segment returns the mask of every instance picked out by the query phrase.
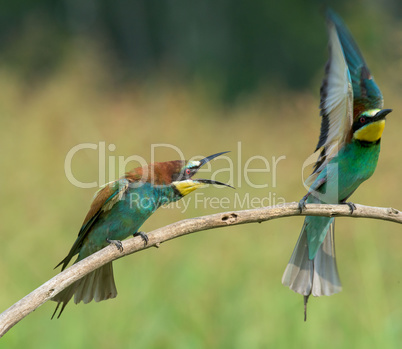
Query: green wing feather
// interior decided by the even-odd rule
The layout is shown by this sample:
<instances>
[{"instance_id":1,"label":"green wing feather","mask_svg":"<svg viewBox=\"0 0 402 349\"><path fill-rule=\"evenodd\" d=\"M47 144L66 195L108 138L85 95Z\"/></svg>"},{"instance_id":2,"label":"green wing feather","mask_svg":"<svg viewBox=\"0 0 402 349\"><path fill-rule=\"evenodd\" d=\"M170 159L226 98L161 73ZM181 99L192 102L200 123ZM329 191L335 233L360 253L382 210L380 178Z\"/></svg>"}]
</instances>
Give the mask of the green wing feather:
<instances>
[{"instance_id":1,"label":"green wing feather","mask_svg":"<svg viewBox=\"0 0 402 349\"><path fill-rule=\"evenodd\" d=\"M327 9L327 22L329 37L329 59L326 66L325 75L321 88L321 101L320 106L322 119L320 135L316 150L322 149L315 166L313 174L305 182L311 186L317 176L345 143L349 142L352 137L351 127L355 119L364 111L383 107L383 98L381 92L370 73L366 63L357 45L343 21L334 11Z\"/></svg>"},{"instance_id":2,"label":"green wing feather","mask_svg":"<svg viewBox=\"0 0 402 349\"><path fill-rule=\"evenodd\" d=\"M64 270L74 255L78 253L81 247L83 241L99 217L102 213L111 209L123 196L129 186L129 181L125 178L108 183L99 189L95 194L88 213L79 232L78 236L69 253L55 268L62 265L62 270Z\"/></svg>"},{"instance_id":3,"label":"green wing feather","mask_svg":"<svg viewBox=\"0 0 402 349\"><path fill-rule=\"evenodd\" d=\"M356 43L342 19L332 10L327 10L327 19L335 25L343 50L349 70L353 87L354 103L354 118L358 117L363 110L378 109L383 109L383 97L379 88L375 82L361 53Z\"/></svg>"}]
</instances>

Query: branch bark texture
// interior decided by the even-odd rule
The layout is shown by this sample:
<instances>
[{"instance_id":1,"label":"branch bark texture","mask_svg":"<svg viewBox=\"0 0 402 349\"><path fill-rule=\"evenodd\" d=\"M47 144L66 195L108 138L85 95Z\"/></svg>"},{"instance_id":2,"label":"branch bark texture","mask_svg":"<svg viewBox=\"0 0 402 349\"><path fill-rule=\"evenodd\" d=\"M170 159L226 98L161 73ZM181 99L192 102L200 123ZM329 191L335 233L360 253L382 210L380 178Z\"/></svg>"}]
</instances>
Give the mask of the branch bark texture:
<instances>
[{"instance_id":1,"label":"branch bark texture","mask_svg":"<svg viewBox=\"0 0 402 349\"><path fill-rule=\"evenodd\" d=\"M402 223L402 212L392 208L383 208L358 205L351 215L348 205L336 205L308 204L301 214L296 203L289 203L285 205L265 207L251 210L231 211L195 218L183 220L155 230L148 233L149 241L146 247L140 236L123 241L123 252L120 252L113 244L107 247L68 268L45 283L0 314L0 337L26 316L71 284L92 271L111 261L150 247L158 247L161 243L183 235L215 228L250 223L259 223L277 218L293 216L325 216L330 217L345 216L359 218L369 218Z\"/></svg>"}]
</instances>

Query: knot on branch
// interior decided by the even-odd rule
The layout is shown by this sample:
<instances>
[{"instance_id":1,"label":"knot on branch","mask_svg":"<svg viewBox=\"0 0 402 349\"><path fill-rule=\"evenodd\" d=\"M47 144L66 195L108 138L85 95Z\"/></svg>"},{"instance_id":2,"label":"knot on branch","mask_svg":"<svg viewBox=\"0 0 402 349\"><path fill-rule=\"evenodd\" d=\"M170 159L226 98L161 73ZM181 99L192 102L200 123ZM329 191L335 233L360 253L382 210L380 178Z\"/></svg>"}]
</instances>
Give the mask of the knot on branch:
<instances>
[{"instance_id":1,"label":"knot on branch","mask_svg":"<svg viewBox=\"0 0 402 349\"><path fill-rule=\"evenodd\" d=\"M230 213L228 214L224 214L221 219L224 222L229 225L230 224L235 224L233 223L237 222L238 215L234 213Z\"/></svg>"},{"instance_id":2,"label":"knot on branch","mask_svg":"<svg viewBox=\"0 0 402 349\"><path fill-rule=\"evenodd\" d=\"M397 215L401 212L396 209L392 208L388 208L388 213L391 215Z\"/></svg>"}]
</instances>

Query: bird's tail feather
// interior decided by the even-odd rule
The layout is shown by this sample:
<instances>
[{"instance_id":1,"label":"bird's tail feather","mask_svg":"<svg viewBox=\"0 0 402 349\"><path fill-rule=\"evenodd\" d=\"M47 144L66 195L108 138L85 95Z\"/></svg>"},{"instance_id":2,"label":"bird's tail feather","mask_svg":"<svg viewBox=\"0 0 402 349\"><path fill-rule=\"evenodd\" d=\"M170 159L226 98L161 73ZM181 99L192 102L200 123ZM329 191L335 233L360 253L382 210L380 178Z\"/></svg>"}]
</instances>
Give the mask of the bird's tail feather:
<instances>
[{"instance_id":1,"label":"bird's tail feather","mask_svg":"<svg viewBox=\"0 0 402 349\"><path fill-rule=\"evenodd\" d=\"M61 304L62 304L60 312L57 318L59 318L65 307L74 295L74 302L77 304L82 301L86 304L94 300L97 302L117 297L117 292L114 280L112 264L111 262L90 273L81 279L75 282L52 298L52 300L58 303L52 317L53 318Z\"/></svg>"},{"instance_id":2,"label":"bird's tail feather","mask_svg":"<svg viewBox=\"0 0 402 349\"><path fill-rule=\"evenodd\" d=\"M330 226L323 242L318 250L314 259L310 261L308 249L306 223L304 225L292 255L282 278L282 283L294 291L305 296L313 295L314 296L331 295L340 292L342 289L337 268L336 262L334 238L334 221Z\"/></svg>"}]
</instances>

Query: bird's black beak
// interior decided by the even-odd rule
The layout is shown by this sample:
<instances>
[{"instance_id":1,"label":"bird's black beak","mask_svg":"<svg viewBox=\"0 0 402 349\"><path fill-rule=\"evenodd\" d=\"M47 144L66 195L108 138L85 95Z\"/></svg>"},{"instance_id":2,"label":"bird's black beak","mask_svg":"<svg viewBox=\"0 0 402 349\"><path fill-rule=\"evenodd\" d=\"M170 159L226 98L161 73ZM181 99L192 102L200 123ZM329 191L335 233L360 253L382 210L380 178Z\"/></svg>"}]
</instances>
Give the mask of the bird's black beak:
<instances>
[{"instance_id":1,"label":"bird's black beak","mask_svg":"<svg viewBox=\"0 0 402 349\"><path fill-rule=\"evenodd\" d=\"M222 152L211 155L201 160L200 159L200 164L198 168L200 168L208 162L217 157L221 155L230 152L228 151L224 151L226 152Z\"/></svg>"},{"instance_id":2,"label":"bird's black beak","mask_svg":"<svg viewBox=\"0 0 402 349\"><path fill-rule=\"evenodd\" d=\"M235 188L229 185L218 181L206 179L194 179L194 181L205 184L213 184L225 186L235 189ZM230 152L228 151L224 151L226 152L222 152L214 154L204 158L205 159L200 160L200 165L198 166L198 170L200 168L208 162L217 157L221 155Z\"/></svg>"},{"instance_id":3,"label":"bird's black beak","mask_svg":"<svg viewBox=\"0 0 402 349\"><path fill-rule=\"evenodd\" d=\"M235 189L235 188L228 184L226 184L222 182L213 180L203 179L195 179L194 181L205 184L213 184L225 186Z\"/></svg>"},{"instance_id":4,"label":"bird's black beak","mask_svg":"<svg viewBox=\"0 0 402 349\"><path fill-rule=\"evenodd\" d=\"M388 115L391 111L392 113L392 109L383 109L379 111L375 116L375 121L381 120L385 119L386 115Z\"/></svg>"}]
</instances>

